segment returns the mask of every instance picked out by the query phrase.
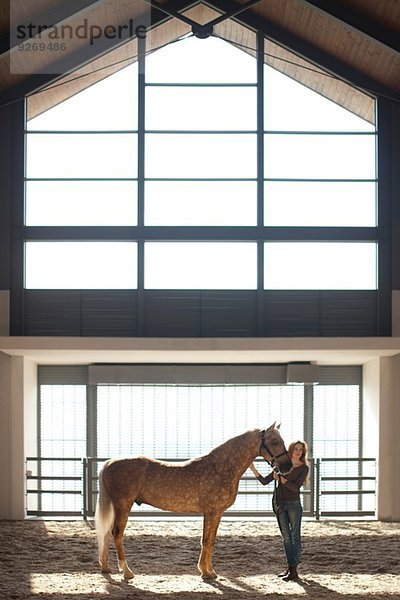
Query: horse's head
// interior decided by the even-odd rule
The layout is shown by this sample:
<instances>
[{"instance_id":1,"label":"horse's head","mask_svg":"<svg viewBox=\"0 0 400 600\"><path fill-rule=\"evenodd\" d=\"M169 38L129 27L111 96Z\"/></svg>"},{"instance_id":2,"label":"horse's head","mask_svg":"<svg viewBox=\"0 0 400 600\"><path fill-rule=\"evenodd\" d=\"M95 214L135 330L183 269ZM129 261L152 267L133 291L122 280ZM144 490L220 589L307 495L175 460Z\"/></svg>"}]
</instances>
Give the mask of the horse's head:
<instances>
[{"instance_id":1,"label":"horse's head","mask_svg":"<svg viewBox=\"0 0 400 600\"><path fill-rule=\"evenodd\" d=\"M280 472L284 474L290 471L293 465L282 438L279 432L279 425L276 427L275 423L261 432L260 451L261 456L274 467L278 467Z\"/></svg>"}]
</instances>

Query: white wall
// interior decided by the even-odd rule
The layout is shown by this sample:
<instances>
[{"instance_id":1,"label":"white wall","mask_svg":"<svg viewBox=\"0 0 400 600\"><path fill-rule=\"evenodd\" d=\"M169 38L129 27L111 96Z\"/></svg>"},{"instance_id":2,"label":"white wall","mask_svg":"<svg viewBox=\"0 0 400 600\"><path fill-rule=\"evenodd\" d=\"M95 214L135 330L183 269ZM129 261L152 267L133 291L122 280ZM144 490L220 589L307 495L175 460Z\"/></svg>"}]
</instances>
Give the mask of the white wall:
<instances>
[{"instance_id":1,"label":"white wall","mask_svg":"<svg viewBox=\"0 0 400 600\"><path fill-rule=\"evenodd\" d=\"M365 364L363 370L363 456L368 457L377 457L377 515L379 520L388 521L400 521L400 469L398 463L400 455L400 354L392 357L384 357L372 360Z\"/></svg>"},{"instance_id":2,"label":"white wall","mask_svg":"<svg viewBox=\"0 0 400 600\"><path fill-rule=\"evenodd\" d=\"M24 506L25 491L24 464L24 430L23 373L23 357L10 357L0 353L0 375L1 379L0 392L0 448L2 459L0 463L0 481L2 482L0 494L0 518L7 519L23 519L25 515Z\"/></svg>"},{"instance_id":3,"label":"white wall","mask_svg":"<svg viewBox=\"0 0 400 600\"><path fill-rule=\"evenodd\" d=\"M25 456L37 456L38 452L38 444L37 439L38 433L37 429L38 403L37 396L38 392L37 383L37 364L32 360L25 358L24 363L24 417L25 415L24 424Z\"/></svg>"},{"instance_id":4,"label":"white wall","mask_svg":"<svg viewBox=\"0 0 400 600\"><path fill-rule=\"evenodd\" d=\"M10 437L11 427L11 407L10 403L11 391L11 358L7 355L0 353L0 454L1 458L0 465L0 481L4 483L0 487L0 519L10 518L11 512L11 471L12 467L11 462L11 441Z\"/></svg>"},{"instance_id":5,"label":"white wall","mask_svg":"<svg viewBox=\"0 0 400 600\"><path fill-rule=\"evenodd\" d=\"M400 470L399 466L400 448L400 354L393 357L380 359L380 380L379 433L379 457L378 480L378 519L386 521L400 521Z\"/></svg>"},{"instance_id":6,"label":"white wall","mask_svg":"<svg viewBox=\"0 0 400 600\"><path fill-rule=\"evenodd\" d=\"M0 463L0 519L23 519L25 515L25 456L30 453L37 455L36 430L36 368L33 362L18 356L12 357L0 352L0 451L2 459Z\"/></svg>"},{"instance_id":7,"label":"white wall","mask_svg":"<svg viewBox=\"0 0 400 600\"><path fill-rule=\"evenodd\" d=\"M379 359L374 359L363 365L363 390L362 394L363 402L363 420L362 424L363 430L363 445L362 450L364 458L377 458L379 451L379 410L380 386L379 382L380 372L380 363Z\"/></svg>"}]
</instances>

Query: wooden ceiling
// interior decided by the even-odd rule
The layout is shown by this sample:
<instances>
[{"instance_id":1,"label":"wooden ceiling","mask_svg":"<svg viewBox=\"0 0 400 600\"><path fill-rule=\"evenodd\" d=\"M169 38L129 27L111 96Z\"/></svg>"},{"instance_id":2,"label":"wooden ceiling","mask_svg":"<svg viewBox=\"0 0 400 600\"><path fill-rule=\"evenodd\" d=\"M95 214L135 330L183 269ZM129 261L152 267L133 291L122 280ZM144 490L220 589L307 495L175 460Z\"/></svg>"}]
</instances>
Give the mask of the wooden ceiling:
<instances>
[{"instance_id":1,"label":"wooden ceiling","mask_svg":"<svg viewBox=\"0 0 400 600\"><path fill-rule=\"evenodd\" d=\"M191 32L193 22L204 25L214 20L213 34L244 47L246 51L254 55L256 39L255 31L260 30L265 34L265 62L368 120L374 121L374 97L378 96L400 103L400 0L212 0L205 2L189 2L185 0L160 0L154 3L147 0L0 0L0 105L7 105L29 95L29 116L34 116L136 60L138 49L136 36L129 37L127 22L149 26L147 41L149 48L157 48ZM44 33L38 38L28 41L43 43L43 48L30 51L19 49L16 33L26 32L29 25L69 26L75 31L84 21L103 30L108 25L125 27L123 35L90 41L87 36L69 38L64 49L46 43L59 41Z\"/></svg>"}]
</instances>

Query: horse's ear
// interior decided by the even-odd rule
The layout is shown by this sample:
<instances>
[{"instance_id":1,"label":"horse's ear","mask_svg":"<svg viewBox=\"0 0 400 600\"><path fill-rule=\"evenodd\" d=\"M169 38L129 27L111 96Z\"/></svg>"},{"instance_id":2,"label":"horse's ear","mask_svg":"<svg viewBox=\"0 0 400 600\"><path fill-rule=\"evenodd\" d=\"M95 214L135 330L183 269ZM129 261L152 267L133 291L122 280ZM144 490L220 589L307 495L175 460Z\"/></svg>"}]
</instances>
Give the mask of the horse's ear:
<instances>
[{"instance_id":1,"label":"horse's ear","mask_svg":"<svg viewBox=\"0 0 400 600\"><path fill-rule=\"evenodd\" d=\"M275 422L267 429L271 429L275 428L276 420Z\"/></svg>"},{"instance_id":2,"label":"horse's ear","mask_svg":"<svg viewBox=\"0 0 400 600\"><path fill-rule=\"evenodd\" d=\"M281 424L282 423L278 423L276 426L276 430L277 428L279 431Z\"/></svg>"}]
</instances>

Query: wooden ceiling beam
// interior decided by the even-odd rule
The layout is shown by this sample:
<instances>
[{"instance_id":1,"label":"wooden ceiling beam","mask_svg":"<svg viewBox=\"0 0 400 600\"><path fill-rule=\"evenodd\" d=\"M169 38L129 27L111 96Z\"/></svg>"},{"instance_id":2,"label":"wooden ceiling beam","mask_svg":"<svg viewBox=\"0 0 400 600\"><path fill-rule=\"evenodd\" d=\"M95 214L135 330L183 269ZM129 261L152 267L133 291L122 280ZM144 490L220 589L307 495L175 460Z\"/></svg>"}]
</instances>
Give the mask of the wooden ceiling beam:
<instances>
[{"instance_id":1,"label":"wooden ceiling beam","mask_svg":"<svg viewBox=\"0 0 400 600\"><path fill-rule=\"evenodd\" d=\"M284 48L306 60L320 69L371 96L379 96L400 103L400 93L363 72L344 62L313 44L257 13L246 11L233 19L240 24L248 27L254 31L260 30L266 37ZM232 5L240 7L240 4L231 0L207 0L203 3L217 10L225 11L232 10Z\"/></svg>"},{"instance_id":2,"label":"wooden ceiling beam","mask_svg":"<svg viewBox=\"0 0 400 600\"><path fill-rule=\"evenodd\" d=\"M400 52L400 38L399 34L387 28L376 20L369 19L367 16L339 2L332 2L332 0L300 0L306 4L309 4L315 8L357 31L362 33L375 41L397 52Z\"/></svg>"},{"instance_id":3,"label":"wooden ceiling beam","mask_svg":"<svg viewBox=\"0 0 400 600\"><path fill-rule=\"evenodd\" d=\"M300 0L304 3L309 5L334 18L342 23L367 36L373 40L399 53L400 51L400 38L399 34L383 26L379 21L370 19L365 15L339 2L332 2L332 0Z\"/></svg>"}]
</instances>

